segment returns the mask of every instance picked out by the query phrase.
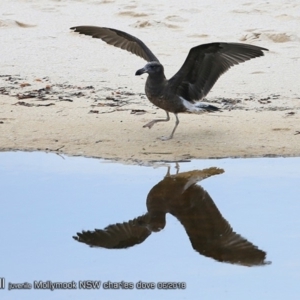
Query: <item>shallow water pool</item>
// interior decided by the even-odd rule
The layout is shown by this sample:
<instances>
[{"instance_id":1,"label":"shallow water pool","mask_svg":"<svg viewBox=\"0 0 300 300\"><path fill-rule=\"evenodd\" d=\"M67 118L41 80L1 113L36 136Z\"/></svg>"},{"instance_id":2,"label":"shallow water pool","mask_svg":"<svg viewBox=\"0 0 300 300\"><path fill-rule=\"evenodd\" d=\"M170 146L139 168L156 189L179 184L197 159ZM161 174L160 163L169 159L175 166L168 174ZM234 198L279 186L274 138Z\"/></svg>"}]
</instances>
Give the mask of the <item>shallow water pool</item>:
<instances>
[{"instance_id":1,"label":"shallow water pool","mask_svg":"<svg viewBox=\"0 0 300 300\"><path fill-rule=\"evenodd\" d=\"M300 292L299 278L300 220L300 185L299 158L274 158L199 160L180 164L178 169L175 164L150 167L125 165L89 158L60 156L54 154L13 152L0 154L0 183L1 195L0 226L2 230L0 284L5 284L4 289L0 289L0 299L32 299L38 297L45 299L97 299L104 298L125 299L197 299L297 299ZM71 238L84 231L92 231L91 236L85 237L90 244L99 244L102 248L92 248ZM166 215L166 226L156 214L157 210L174 213ZM60 289L49 290L51 283L64 283ZM124 222L115 226L103 231L106 226ZM100 228L98 235L93 231ZM146 205L148 195L148 211ZM17 287L24 289L16 291Z\"/></svg>"}]
</instances>

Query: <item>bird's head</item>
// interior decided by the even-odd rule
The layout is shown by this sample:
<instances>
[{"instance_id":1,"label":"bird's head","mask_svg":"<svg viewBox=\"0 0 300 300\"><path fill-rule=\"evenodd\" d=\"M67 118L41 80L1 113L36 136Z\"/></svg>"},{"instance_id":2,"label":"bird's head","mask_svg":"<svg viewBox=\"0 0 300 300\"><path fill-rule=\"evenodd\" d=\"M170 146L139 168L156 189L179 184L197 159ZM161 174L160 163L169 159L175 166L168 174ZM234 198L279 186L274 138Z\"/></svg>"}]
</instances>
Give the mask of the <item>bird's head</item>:
<instances>
[{"instance_id":1,"label":"bird's head","mask_svg":"<svg viewBox=\"0 0 300 300\"><path fill-rule=\"evenodd\" d=\"M157 211L153 211L149 212L143 216L138 218L137 223L139 226L146 227L149 231L154 232L158 232L165 228L166 222L166 212L164 211L155 210Z\"/></svg>"},{"instance_id":2,"label":"bird's head","mask_svg":"<svg viewBox=\"0 0 300 300\"><path fill-rule=\"evenodd\" d=\"M164 69L162 65L158 62L157 61L153 61L148 63L143 67L143 68L136 71L135 75L141 75L145 73L148 73L149 75L162 74L164 73Z\"/></svg>"},{"instance_id":3,"label":"bird's head","mask_svg":"<svg viewBox=\"0 0 300 300\"><path fill-rule=\"evenodd\" d=\"M154 232L158 232L165 228L166 222L166 212L164 211L151 211L153 212L149 212L150 219L148 224L147 227L150 231Z\"/></svg>"}]
</instances>

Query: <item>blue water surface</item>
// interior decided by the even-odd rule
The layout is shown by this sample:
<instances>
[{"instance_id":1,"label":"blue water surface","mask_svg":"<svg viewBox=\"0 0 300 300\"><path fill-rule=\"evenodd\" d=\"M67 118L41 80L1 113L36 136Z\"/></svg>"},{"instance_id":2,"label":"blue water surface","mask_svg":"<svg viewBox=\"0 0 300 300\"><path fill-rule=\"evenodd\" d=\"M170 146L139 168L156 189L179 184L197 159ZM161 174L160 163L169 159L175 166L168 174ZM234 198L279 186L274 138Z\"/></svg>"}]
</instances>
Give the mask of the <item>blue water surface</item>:
<instances>
[{"instance_id":1,"label":"blue water surface","mask_svg":"<svg viewBox=\"0 0 300 300\"><path fill-rule=\"evenodd\" d=\"M147 212L146 198L151 188L164 178L167 172L167 166L152 167L127 165L88 158L60 156L55 154L11 152L0 154L0 181L1 201L0 218L1 240L0 278L5 279L5 288L0 291L0 299L195 299L299 299L300 291L300 220L299 216L300 210L300 158L275 158L198 160L180 164L180 172L216 167L224 169L224 173L206 179L198 183L207 191L223 216L239 234L267 253L267 259L271 264L263 266L249 267L220 262L201 255L194 250L183 227L176 218L168 214L166 228L160 232L151 234L143 243L127 249L112 250L99 248L92 248L71 238L83 230L103 229L110 224L121 223L137 217ZM78 289L78 282L85 280L108 282L151 282L155 284L155 289L102 289ZM8 290L9 283L27 283L33 285L34 281L76 282L77 288L61 290L38 289ZM157 288L158 282L185 282L186 289L166 290ZM175 164L171 164L171 174L176 173Z\"/></svg>"}]
</instances>

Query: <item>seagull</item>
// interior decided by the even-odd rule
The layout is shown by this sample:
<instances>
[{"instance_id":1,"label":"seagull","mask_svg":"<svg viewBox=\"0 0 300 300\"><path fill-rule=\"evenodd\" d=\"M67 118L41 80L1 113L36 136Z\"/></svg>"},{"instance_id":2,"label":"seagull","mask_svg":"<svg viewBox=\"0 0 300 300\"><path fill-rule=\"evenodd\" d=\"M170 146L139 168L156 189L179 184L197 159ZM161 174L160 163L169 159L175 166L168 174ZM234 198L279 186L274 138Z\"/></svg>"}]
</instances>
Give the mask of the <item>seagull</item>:
<instances>
[{"instance_id":1,"label":"seagull","mask_svg":"<svg viewBox=\"0 0 300 300\"><path fill-rule=\"evenodd\" d=\"M101 39L108 44L128 51L144 59L148 62L144 67L136 71L135 75L148 74L145 86L145 92L149 101L166 112L166 119L155 119L143 126L151 129L153 125L159 122L165 122L170 120L169 113L173 113L176 119L175 125L169 137L161 137L161 140L168 140L173 138L176 129L179 123L178 113L194 113L198 114L206 112L215 112L221 110L217 107L206 103L200 102L209 92L220 76L233 66L251 59L262 56L268 49L252 45L241 43L233 43L217 42L204 44L191 48L185 61L177 73L169 79L166 79L163 66L152 52L140 39L120 30L110 28L93 26L76 26L69 29L79 33Z\"/></svg>"},{"instance_id":2,"label":"seagull","mask_svg":"<svg viewBox=\"0 0 300 300\"><path fill-rule=\"evenodd\" d=\"M125 222L121 223L112 224L102 229L98 229L79 232L72 238L75 240L93 247L99 247L109 249L126 249L142 243L153 233L159 232L165 228L166 224L166 214L168 213L177 218L184 228L189 238L192 248L201 255L215 259L217 261L246 266L256 266L269 264L266 260L266 252L260 249L249 241L233 230L228 221L224 218L211 197L203 188L195 183L207 178L224 173L223 169L213 167L205 169L178 173L175 175L170 175L169 168L166 176L149 191L146 202L147 208L147 213Z\"/></svg>"}]
</instances>

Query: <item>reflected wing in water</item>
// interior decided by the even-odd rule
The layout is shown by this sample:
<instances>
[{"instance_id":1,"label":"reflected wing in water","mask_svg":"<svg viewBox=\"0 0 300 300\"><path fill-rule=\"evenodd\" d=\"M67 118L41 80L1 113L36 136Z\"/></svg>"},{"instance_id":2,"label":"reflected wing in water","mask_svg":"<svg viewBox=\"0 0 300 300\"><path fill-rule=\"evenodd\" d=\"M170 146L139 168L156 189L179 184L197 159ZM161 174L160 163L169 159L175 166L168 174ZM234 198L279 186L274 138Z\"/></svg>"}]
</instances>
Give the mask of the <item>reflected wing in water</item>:
<instances>
[{"instance_id":1,"label":"reflected wing in water","mask_svg":"<svg viewBox=\"0 0 300 300\"><path fill-rule=\"evenodd\" d=\"M269 264L265 261L266 253L238 234L233 231L229 223L224 219L208 193L200 186L194 185L185 191L183 195L189 205L186 210L173 211L173 215L177 217L185 228L194 249L201 254L221 262L226 262L234 264L238 264L247 266L262 265Z\"/></svg>"},{"instance_id":2,"label":"reflected wing in water","mask_svg":"<svg viewBox=\"0 0 300 300\"><path fill-rule=\"evenodd\" d=\"M95 231L82 231L82 233L77 233L77 236L73 236L74 239L78 241L89 245L92 247L101 247L109 249L119 249L128 248L141 243L152 233L144 226L140 226L138 222L142 222L145 216L142 216L127 222L110 225L103 229L95 229Z\"/></svg>"}]
</instances>

